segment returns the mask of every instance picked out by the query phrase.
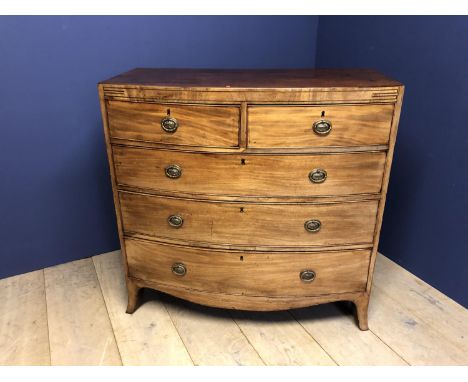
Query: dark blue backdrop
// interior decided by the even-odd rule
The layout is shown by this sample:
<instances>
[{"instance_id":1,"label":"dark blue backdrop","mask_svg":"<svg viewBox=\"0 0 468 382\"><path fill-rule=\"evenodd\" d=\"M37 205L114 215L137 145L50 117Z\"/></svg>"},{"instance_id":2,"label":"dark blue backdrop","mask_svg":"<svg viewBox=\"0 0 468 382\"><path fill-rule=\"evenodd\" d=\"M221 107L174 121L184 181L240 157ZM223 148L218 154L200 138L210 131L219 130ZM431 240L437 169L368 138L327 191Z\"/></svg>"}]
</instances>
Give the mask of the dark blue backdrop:
<instances>
[{"instance_id":1,"label":"dark blue backdrop","mask_svg":"<svg viewBox=\"0 0 468 382\"><path fill-rule=\"evenodd\" d=\"M1 259L0 278L116 249L118 244L96 87L98 81L137 66L196 67L314 67L317 43L317 66L328 67L351 66L376 68L400 80L407 86L382 234L380 251L464 305L468 305L468 240L465 232L468 225L468 121L468 17L305 17L0 17L0 178L0 253Z\"/></svg>"},{"instance_id":2,"label":"dark blue backdrop","mask_svg":"<svg viewBox=\"0 0 468 382\"><path fill-rule=\"evenodd\" d=\"M406 84L404 101L383 224L380 246L381 252L464 305L468 305L468 83L468 17L320 17L318 36L317 66L358 67L370 67L378 69Z\"/></svg>"},{"instance_id":3,"label":"dark blue backdrop","mask_svg":"<svg viewBox=\"0 0 468 382\"><path fill-rule=\"evenodd\" d=\"M315 62L317 17L0 17L0 233L0 278L117 249L118 243L112 197L96 86L97 82L134 67L312 67Z\"/></svg>"}]
</instances>

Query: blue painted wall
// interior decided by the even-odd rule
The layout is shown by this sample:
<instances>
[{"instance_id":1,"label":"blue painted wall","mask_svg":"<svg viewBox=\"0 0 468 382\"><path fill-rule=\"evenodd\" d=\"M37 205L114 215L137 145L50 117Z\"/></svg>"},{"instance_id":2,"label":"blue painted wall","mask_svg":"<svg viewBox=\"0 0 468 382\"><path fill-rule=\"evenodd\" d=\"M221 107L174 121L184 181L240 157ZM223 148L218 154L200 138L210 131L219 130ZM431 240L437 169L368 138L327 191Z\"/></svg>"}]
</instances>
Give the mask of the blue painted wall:
<instances>
[{"instance_id":1,"label":"blue painted wall","mask_svg":"<svg viewBox=\"0 0 468 382\"><path fill-rule=\"evenodd\" d=\"M320 17L318 36L317 67L370 67L378 69L406 84L404 102L380 244L380 251L423 279L464 305L468 305L468 17Z\"/></svg>"},{"instance_id":2,"label":"blue painted wall","mask_svg":"<svg viewBox=\"0 0 468 382\"><path fill-rule=\"evenodd\" d=\"M212 67L218 68L269 67L312 67L315 62L315 48L318 17L303 17L0 17L0 258L0 278L117 249L118 243L112 197L96 87L97 82L134 67Z\"/></svg>"}]
</instances>

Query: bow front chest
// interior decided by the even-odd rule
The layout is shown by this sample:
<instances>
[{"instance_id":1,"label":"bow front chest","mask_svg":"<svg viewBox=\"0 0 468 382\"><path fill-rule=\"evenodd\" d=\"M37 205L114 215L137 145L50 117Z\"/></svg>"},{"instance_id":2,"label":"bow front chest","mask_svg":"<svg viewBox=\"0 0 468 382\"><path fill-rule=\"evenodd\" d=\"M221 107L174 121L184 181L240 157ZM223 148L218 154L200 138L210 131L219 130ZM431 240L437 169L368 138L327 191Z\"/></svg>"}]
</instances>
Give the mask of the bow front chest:
<instances>
[{"instance_id":1,"label":"bow front chest","mask_svg":"<svg viewBox=\"0 0 468 382\"><path fill-rule=\"evenodd\" d=\"M148 287L201 304L225 308L249 310L280 310L342 300L355 302L360 329L367 330L367 309L403 93L403 85L374 71L357 69L244 70L136 69L98 84L128 293L128 313L135 311L139 288Z\"/></svg>"}]
</instances>

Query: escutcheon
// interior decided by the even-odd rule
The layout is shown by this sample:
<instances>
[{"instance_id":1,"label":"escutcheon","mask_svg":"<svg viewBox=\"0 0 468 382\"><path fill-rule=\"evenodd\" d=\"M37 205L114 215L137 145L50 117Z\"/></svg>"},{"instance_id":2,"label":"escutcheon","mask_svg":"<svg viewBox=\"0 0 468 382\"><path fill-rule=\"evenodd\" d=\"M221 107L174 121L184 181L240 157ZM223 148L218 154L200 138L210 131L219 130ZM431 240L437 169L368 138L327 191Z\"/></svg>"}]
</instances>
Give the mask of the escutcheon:
<instances>
[{"instance_id":1,"label":"escutcheon","mask_svg":"<svg viewBox=\"0 0 468 382\"><path fill-rule=\"evenodd\" d=\"M182 227L184 221L182 217L179 215L172 215L168 217L168 223L171 227L178 228Z\"/></svg>"},{"instance_id":2,"label":"escutcheon","mask_svg":"<svg viewBox=\"0 0 468 382\"><path fill-rule=\"evenodd\" d=\"M314 219L310 219L312 220L309 220L304 223L304 227L308 232L315 233L321 230L321 224L320 220Z\"/></svg>"},{"instance_id":3,"label":"escutcheon","mask_svg":"<svg viewBox=\"0 0 468 382\"><path fill-rule=\"evenodd\" d=\"M185 265L182 263L174 263L171 268L173 273L178 276L182 277L183 276L187 273L187 269Z\"/></svg>"},{"instance_id":4,"label":"escutcheon","mask_svg":"<svg viewBox=\"0 0 468 382\"><path fill-rule=\"evenodd\" d=\"M323 120L321 120L314 122L312 129L317 135L323 136L328 135L331 131L332 127L332 123L330 121L321 119Z\"/></svg>"},{"instance_id":5,"label":"escutcheon","mask_svg":"<svg viewBox=\"0 0 468 382\"><path fill-rule=\"evenodd\" d=\"M161 119L161 126L164 131L168 133L173 133L177 130L179 125L177 120L176 119L172 117L167 116Z\"/></svg>"},{"instance_id":6,"label":"escutcheon","mask_svg":"<svg viewBox=\"0 0 468 382\"><path fill-rule=\"evenodd\" d=\"M303 282L308 283L312 282L315 278L316 277L316 273L312 270L304 270L300 272L300 280Z\"/></svg>"},{"instance_id":7,"label":"escutcheon","mask_svg":"<svg viewBox=\"0 0 468 382\"><path fill-rule=\"evenodd\" d=\"M325 170L318 168L313 170L309 173L309 180L313 183L322 183L326 180L327 176L327 172Z\"/></svg>"},{"instance_id":8,"label":"escutcheon","mask_svg":"<svg viewBox=\"0 0 468 382\"><path fill-rule=\"evenodd\" d=\"M175 179L180 178L180 177L182 174L182 168L179 166L175 164L170 164L172 165L168 165L165 169L165 174L168 178Z\"/></svg>"}]
</instances>

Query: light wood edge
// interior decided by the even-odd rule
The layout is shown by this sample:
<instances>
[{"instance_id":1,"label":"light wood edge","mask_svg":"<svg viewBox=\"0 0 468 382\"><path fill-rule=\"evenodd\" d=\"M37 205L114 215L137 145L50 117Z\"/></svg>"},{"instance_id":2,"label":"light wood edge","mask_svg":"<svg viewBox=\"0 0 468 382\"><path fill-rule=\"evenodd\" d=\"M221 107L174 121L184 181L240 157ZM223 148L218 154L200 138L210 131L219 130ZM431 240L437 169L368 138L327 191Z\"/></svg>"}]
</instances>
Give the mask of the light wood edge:
<instances>
[{"instance_id":1,"label":"light wood edge","mask_svg":"<svg viewBox=\"0 0 468 382\"><path fill-rule=\"evenodd\" d=\"M145 103L172 106L204 106L204 105L212 107L241 107L244 102L248 108L268 106L283 107L303 107L307 106L316 107L328 104L324 101L317 103L307 101L296 101L285 102L277 101L251 102L243 100L241 101L202 101L179 100L176 96L172 99L156 99L152 98L146 99L137 98L121 99L122 97L109 96L105 98L106 101L117 102ZM333 105L344 106L359 106L382 105L394 104L396 101L396 93L395 93L393 102L387 101L382 102L376 99L372 102L360 102L346 101L338 103L334 103Z\"/></svg>"},{"instance_id":2,"label":"light wood edge","mask_svg":"<svg viewBox=\"0 0 468 382\"><path fill-rule=\"evenodd\" d=\"M248 140L247 136L248 132L247 123L247 113L248 111L247 102L241 102L240 113L240 117L239 142L239 146L240 150L244 151L246 148L248 144Z\"/></svg>"},{"instance_id":3,"label":"light wood edge","mask_svg":"<svg viewBox=\"0 0 468 382\"><path fill-rule=\"evenodd\" d=\"M350 153L377 152L384 151L388 150L388 145L369 145L365 146L334 146L312 147L305 147L283 148L247 148L244 153L251 154L268 154L272 155L279 154L295 154L299 155L304 154L320 154L343 153Z\"/></svg>"},{"instance_id":4,"label":"light wood edge","mask_svg":"<svg viewBox=\"0 0 468 382\"><path fill-rule=\"evenodd\" d=\"M235 196L216 194L187 193L181 192L143 188L120 184L118 184L118 191L122 192L170 198L175 198L188 200L222 202L242 204L330 204L338 203L359 202L376 200L380 200L380 193L376 194L353 194L349 195L309 196L300 197L294 196Z\"/></svg>"},{"instance_id":5,"label":"light wood edge","mask_svg":"<svg viewBox=\"0 0 468 382\"><path fill-rule=\"evenodd\" d=\"M296 197L292 196L278 197L261 197L249 196L245 197L235 196L219 195L221 198L213 198L209 196L219 196L208 194L189 194L173 192L159 192L159 190L144 189L127 186L129 187L119 187L117 192L121 193L141 195L167 199L174 199L190 201L194 201L202 203L218 203L244 205L250 204L259 205L278 205L291 204L296 205L311 204L316 205L329 204L358 203L375 201L380 199L380 194L363 194L345 195L341 196L337 195L310 197Z\"/></svg>"},{"instance_id":6,"label":"light wood edge","mask_svg":"<svg viewBox=\"0 0 468 382\"><path fill-rule=\"evenodd\" d=\"M395 105L390 134L389 144L382 182L381 195L377 215L372 252L369 266L368 279L366 289L369 296L371 291L371 290L376 258L378 252L378 248L385 204L386 200L390 174L398 128L404 92L404 85L400 86L396 104Z\"/></svg>"},{"instance_id":7,"label":"light wood edge","mask_svg":"<svg viewBox=\"0 0 468 382\"><path fill-rule=\"evenodd\" d=\"M200 153L227 154L278 155L293 155L316 154L345 153L378 152L388 150L388 145L340 146L308 147L278 148L248 148L248 136L247 121L243 122L244 117L241 117L241 127L239 130L240 146L226 147L202 146L197 146L168 144L149 141L125 139L113 137L110 138L112 145L136 148L161 150L170 151L178 151L190 153Z\"/></svg>"},{"instance_id":8,"label":"light wood edge","mask_svg":"<svg viewBox=\"0 0 468 382\"><path fill-rule=\"evenodd\" d=\"M219 244L208 242L193 241L178 239L167 237L152 236L143 234L136 232L125 231L124 236L125 239L133 239L154 242L154 243L163 244L185 246L193 248L212 250L227 250L232 251L236 250L242 252L246 251L259 253L264 252L275 252L279 253L284 252L295 252L299 253L346 250L366 249L368 250L372 248L372 243L353 243L338 245L308 246L285 246L245 245Z\"/></svg>"},{"instance_id":9,"label":"light wood edge","mask_svg":"<svg viewBox=\"0 0 468 382\"><path fill-rule=\"evenodd\" d=\"M332 92L343 92L366 91L375 91L379 94L387 93L396 94L402 85L395 84L391 85L361 87L355 86L333 87L281 87L277 88L273 87L224 87L194 86L189 86L185 87L181 86L161 86L150 84L139 84L111 83L106 81L102 81L98 84L102 86L107 92L108 88L115 88L119 90L153 90L157 91L164 90L173 91L171 90L188 91L217 92L245 92L250 93L255 91L264 92L283 92L288 93L292 91L303 91Z\"/></svg>"},{"instance_id":10,"label":"light wood edge","mask_svg":"<svg viewBox=\"0 0 468 382\"><path fill-rule=\"evenodd\" d=\"M273 297L242 295L215 293L186 288L172 286L158 282L138 279L130 276L131 281L136 284L139 288L151 288L194 303L218 308L222 308L238 310L263 311L268 311L285 310L312 306L318 304L339 301L351 301L354 303L367 294L362 291L357 291L346 293L305 296L283 296Z\"/></svg>"},{"instance_id":11,"label":"light wood edge","mask_svg":"<svg viewBox=\"0 0 468 382\"><path fill-rule=\"evenodd\" d=\"M115 208L118 232L125 275L126 280L127 290L131 290L133 286L128 278L128 267L125 246L123 228L123 221L121 213L120 203L118 193L118 189L116 181L116 173L113 158L112 145L111 145L106 102L104 94L103 84L98 84L99 95L103 125L104 133L106 144L106 148L110 172L114 203Z\"/></svg>"},{"instance_id":12,"label":"light wood edge","mask_svg":"<svg viewBox=\"0 0 468 382\"><path fill-rule=\"evenodd\" d=\"M396 96L389 96L388 98L372 97L363 97L362 100L355 96L348 99L344 98L319 100L313 100L311 95L303 95L299 92L295 93L285 93L285 97L296 98L289 100L285 98L275 101L267 94L256 93L252 98L247 98L243 93L233 94L226 93L222 94L217 94L214 92L199 92L195 94L189 91L183 92L172 91L167 93L163 92L150 96L136 97L114 96L107 96L105 100L140 103L160 103L161 98L174 99L178 98L180 104L189 103L193 105L231 105L246 102L250 105L275 105L310 106L333 105L356 105L395 104L396 100ZM201 99L195 101L194 96ZM223 98L229 98L233 98L223 101ZM216 99L214 96L220 96ZM335 96L339 94L338 91ZM207 98L202 97L207 96ZM213 98L208 97L213 96Z\"/></svg>"},{"instance_id":13,"label":"light wood edge","mask_svg":"<svg viewBox=\"0 0 468 382\"><path fill-rule=\"evenodd\" d=\"M226 104L245 102L252 104L262 104L266 103L273 104L342 104L349 103L360 104L383 103L396 103L398 86L365 87L307 88L243 88L209 87L168 87L152 85L108 84L103 84L105 96L108 100L139 102L159 102L172 101L176 99L180 102Z\"/></svg>"}]
</instances>

